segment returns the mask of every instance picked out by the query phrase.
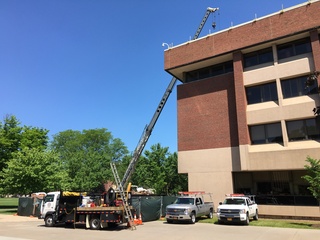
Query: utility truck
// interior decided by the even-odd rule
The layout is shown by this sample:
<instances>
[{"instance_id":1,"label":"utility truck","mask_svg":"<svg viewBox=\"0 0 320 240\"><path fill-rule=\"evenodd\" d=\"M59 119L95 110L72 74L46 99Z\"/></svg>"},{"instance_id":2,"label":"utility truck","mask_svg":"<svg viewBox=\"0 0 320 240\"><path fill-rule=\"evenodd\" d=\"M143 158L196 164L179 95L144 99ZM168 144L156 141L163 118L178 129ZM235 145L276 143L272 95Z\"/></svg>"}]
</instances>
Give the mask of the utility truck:
<instances>
[{"instance_id":1,"label":"utility truck","mask_svg":"<svg viewBox=\"0 0 320 240\"><path fill-rule=\"evenodd\" d=\"M173 76L164 94L159 103L149 124L145 128L140 139L122 179L120 180L116 167L116 163L112 162L111 167L117 187L116 191L118 192L121 198L118 200L110 201L107 205L105 201L102 205L89 207L82 203L81 202L86 199L85 196L74 194L76 196L67 196L65 192L52 192L47 195L44 201L41 212L40 218L44 218L46 226L52 226L58 223L67 223L65 224L80 222L84 222L88 228L95 229L99 229L111 224L119 224L127 221L129 226L134 229L135 226L132 214L132 207L129 202L128 195L126 197L124 189L128 184L127 190L130 184L129 180L135 169L137 163L157 121L178 79ZM218 10L218 8L207 8L204 16L192 40L197 39L210 14ZM201 207L206 205L200 197L201 204L195 201L195 203L198 209L195 215L198 215ZM193 219L192 214L190 219Z\"/></svg>"},{"instance_id":2,"label":"utility truck","mask_svg":"<svg viewBox=\"0 0 320 240\"><path fill-rule=\"evenodd\" d=\"M111 188L108 192L102 195L95 195L89 196L85 193L63 191L49 192L44 199L40 212L39 218L44 219L45 225L47 227L51 227L60 224L70 225L78 223L85 224L86 228L96 230L110 226L114 226L128 222L122 202L117 196L116 192ZM134 211L132 206L129 206L130 211ZM130 197L130 193L126 195ZM130 202L129 198L128 202Z\"/></svg>"},{"instance_id":3,"label":"utility truck","mask_svg":"<svg viewBox=\"0 0 320 240\"><path fill-rule=\"evenodd\" d=\"M258 220L258 207L254 200L254 196L250 195L238 194L228 194L230 195L226 195L226 197L224 201L219 203L217 210L218 223L223 223L234 222L243 223L248 226L251 217L255 220Z\"/></svg>"},{"instance_id":4,"label":"utility truck","mask_svg":"<svg viewBox=\"0 0 320 240\"><path fill-rule=\"evenodd\" d=\"M180 192L181 196L176 199L173 204L168 205L166 208L166 221L169 223L177 222L181 221L185 221L189 222L193 224L196 222L196 217L206 216L209 218L213 218L214 206L213 202L205 202L203 197L205 194L205 192ZM210 197L212 195L208 194Z\"/></svg>"}]
</instances>

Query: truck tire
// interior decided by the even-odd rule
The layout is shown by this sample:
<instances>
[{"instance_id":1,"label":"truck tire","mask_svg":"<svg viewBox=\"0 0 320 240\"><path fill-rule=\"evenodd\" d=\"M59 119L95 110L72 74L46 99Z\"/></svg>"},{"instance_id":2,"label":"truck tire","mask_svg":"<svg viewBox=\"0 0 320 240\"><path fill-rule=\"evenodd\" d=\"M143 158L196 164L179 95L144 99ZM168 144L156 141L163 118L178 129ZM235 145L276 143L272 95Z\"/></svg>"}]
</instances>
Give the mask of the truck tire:
<instances>
[{"instance_id":1,"label":"truck tire","mask_svg":"<svg viewBox=\"0 0 320 240\"><path fill-rule=\"evenodd\" d=\"M95 230L99 230L101 227L100 219L96 218L92 218L91 220L90 218L90 229Z\"/></svg>"},{"instance_id":2,"label":"truck tire","mask_svg":"<svg viewBox=\"0 0 320 240\"><path fill-rule=\"evenodd\" d=\"M258 209L257 209L255 214L253 218L254 220L258 220L259 218L258 213Z\"/></svg>"},{"instance_id":3,"label":"truck tire","mask_svg":"<svg viewBox=\"0 0 320 240\"><path fill-rule=\"evenodd\" d=\"M208 215L206 216L210 219L214 218L213 217L213 210L211 208L210 211Z\"/></svg>"},{"instance_id":4,"label":"truck tire","mask_svg":"<svg viewBox=\"0 0 320 240\"><path fill-rule=\"evenodd\" d=\"M48 215L47 217L46 215L44 222L45 220L45 226L48 227L53 227L54 225L53 215Z\"/></svg>"},{"instance_id":5,"label":"truck tire","mask_svg":"<svg viewBox=\"0 0 320 240\"><path fill-rule=\"evenodd\" d=\"M246 220L244 222L245 225L249 225L250 220L249 217L249 213L247 212L246 216Z\"/></svg>"},{"instance_id":6,"label":"truck tire","mask_svg":"<svg viewBox=\"0 0 320 240\"><path fill-rule=\"evenodd\" d=\"M173 220L169 219L167 219L167 223L171 224L172 222L173 224Z\"/></svg>"},{"instance_id":7,"label":"truck tire","mask_svg":"<svg viewBox=\"0 0 320 240\"><path fill-rule=\"evenodd\" d=\"M193 224L195 224L196 220L196 217L194 212L192 212L190 216L191 220L189 221Z\"/></svg>"}]
</instances>

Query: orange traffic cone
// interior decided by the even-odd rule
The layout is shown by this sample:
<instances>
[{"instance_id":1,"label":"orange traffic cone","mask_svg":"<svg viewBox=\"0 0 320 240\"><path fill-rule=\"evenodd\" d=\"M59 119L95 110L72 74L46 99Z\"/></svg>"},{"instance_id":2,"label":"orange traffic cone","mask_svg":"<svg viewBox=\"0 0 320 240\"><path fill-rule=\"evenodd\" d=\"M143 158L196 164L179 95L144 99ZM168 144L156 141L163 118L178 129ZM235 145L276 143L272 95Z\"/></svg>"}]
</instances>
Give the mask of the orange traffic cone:
<instances>
[{"instance_id":1,"label":"orange traffic cone","mask_svg":"<svg viewBox=\"0 0 320 240\"><path fill-rule=\"evenodd\" d=\"M138 225L139 224L139 220L137 218L135 213L134 216L134 224Z\"/></svg>"},{"instance_id":2,"label":"orange traffic cone","mask_svg":"<svg viewBox=\"0 0 320 240\"><path fill-rule=\"evenodd\" d=\"M139 224L142 225L143 224L142 220L142 216L140 212L139 217Z\"/></svg>"}]
</instances>

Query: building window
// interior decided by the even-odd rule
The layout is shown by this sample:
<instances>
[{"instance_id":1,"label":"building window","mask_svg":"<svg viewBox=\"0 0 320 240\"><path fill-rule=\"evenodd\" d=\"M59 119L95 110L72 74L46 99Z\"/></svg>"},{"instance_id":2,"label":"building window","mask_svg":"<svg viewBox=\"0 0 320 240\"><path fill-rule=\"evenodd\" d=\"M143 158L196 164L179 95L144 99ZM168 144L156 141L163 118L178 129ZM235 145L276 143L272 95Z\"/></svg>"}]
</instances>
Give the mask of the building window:
<instances>
[{"instance_id":1,"label":"building window","mask_svg":"<svg viewBox=\"0 0 320 240\"><path fill-rule=\"evenodd\" d=\"M288 135L289 141L298 141L312 139L316 140L320 139L320 122L319 118L311 118L313 119L309 119L290 121L286 122L287 131Z\"/></svg>"},{"instance_id":2,"label":"building window","mask_svg":"<svg viewBox=\"0 0 320 240\"><path fill-rule=\"evenodd\" d=\"M265 102L270 101L277 101L278 99L277 94L276 83L274 82L270 83L265 84L249 87L246 88L246 95L248 104L252 104Z\"/></svg>"},{"instance_id":3,"label":"building window","mask_svg":"<svg viewBox=\"0 0 320 240\"><path fill-rule=\"evenodd\" d=\"M220 64L219 64L204 68L189 72L186 73L186 82L190 82L207 78L223 74L231 72L233 72L233 63L234 62L230 61Z\"/></svg>"},{"instance_id":4,"label":"building window","mask_svg":"<svg viewBox=\"0 0 320 240\"><path fill-rule=\"evenodd\" d=\"M305 76L301 76L301 77L294 78L286 80L282 80L281 83L282 90L283 96L284 98L288 98L306 95L311 94L316 94L318 91L317 86L317 82L315 81L311 82L313 83L306 84L307 78L309 77Z\"/></svg>"},{"instance_id":5,"label":"building window","mask_svg":"<svg viewBox=\"0 0 320 240\"><path fill-rule=\"evenodd\" d=\"M251 126L249 128L250 136L251 140L251 144L258 144L277 143L283 143L283 140L281 128L281 124L279 123L274 123L270 124L267 124Z\"/></svg>"},{"instance_id":6,"label":"building window","mask_svg":"<svg viewBox=\"0 0 320 240\"><path fill-rule=\"evenodd\" d=\"M272 47L271 47L269 48L268 48L253 52L246 54L244 54L244 68L245 68L261 64L266 63L273 62L274 59L273 58Z\"/></svg>"},{"instance_id":7,"label":"building window","mask_svg":"<svg viewBox=\"0 0 320 240\"><path fill-rule=\"evenodd\" d=\"M278 58L279 60L290 57L302 54L307 53L312 51L310 40L309 38L305 38L297 41L291 42L277 46L277 50Z\"/></svg>"}]
</instances>

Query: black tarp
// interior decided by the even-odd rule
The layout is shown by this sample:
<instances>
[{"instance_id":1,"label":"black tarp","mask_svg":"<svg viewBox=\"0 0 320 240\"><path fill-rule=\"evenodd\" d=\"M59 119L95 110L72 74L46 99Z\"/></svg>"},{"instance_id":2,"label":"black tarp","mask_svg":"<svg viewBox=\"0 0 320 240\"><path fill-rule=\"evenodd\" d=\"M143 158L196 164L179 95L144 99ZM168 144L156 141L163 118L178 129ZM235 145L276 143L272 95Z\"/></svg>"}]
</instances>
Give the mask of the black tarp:
<instances>
[{"instance_id":1,"label":"black tarp","mask_svg":"<svg viewBox=\"0 0 320 240\"><path fill-rule=\"evenodd\" d=\"M165 210L166 206L172 203L176 198L175 196L160 196L140 195L133 195L132 198L132 205L135 209L136 211L137 219L141 213L142 220L143 222L154 221L155 221L165 216Z\"/></svg>"},{"instance_id":2,"label":"black tarp","mask_svg":"<svg viewBox=\"0 0 320 240\"><path fill-rule=\"evenodd\" d=\"M18 203L18 213L16 213L20 216L39 216L40 212L40 205L42 200L37 198L25 197L20 197Z\"/></svg>"}]
</instances>

